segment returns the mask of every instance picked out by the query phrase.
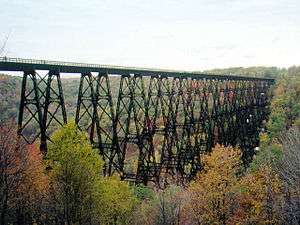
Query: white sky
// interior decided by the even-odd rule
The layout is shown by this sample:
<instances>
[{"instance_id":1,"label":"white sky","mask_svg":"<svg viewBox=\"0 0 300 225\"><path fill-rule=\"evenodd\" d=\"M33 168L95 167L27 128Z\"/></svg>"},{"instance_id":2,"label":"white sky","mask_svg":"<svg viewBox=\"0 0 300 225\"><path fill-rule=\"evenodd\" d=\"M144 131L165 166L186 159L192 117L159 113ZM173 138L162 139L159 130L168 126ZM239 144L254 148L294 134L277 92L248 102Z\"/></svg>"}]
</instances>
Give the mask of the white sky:
<instances>
[{"instance_id":1,"label":"white sky","mask_svg":"<svg viewBox=\"0 0 300 225\"><path fill-rule=\"evenodd\" d=\"M92 63L165 68L173 69L194 70L240 66L272 66L285 67L293 65L299 65L300 53L300 0L164 0L153 0L149 1L135 0L63 0L59 1L49 0L0 0L0 41L5 39L6 35L10 34L5 54L10 57L16 57L59 60Z\"/></svg>"}]
</instances>

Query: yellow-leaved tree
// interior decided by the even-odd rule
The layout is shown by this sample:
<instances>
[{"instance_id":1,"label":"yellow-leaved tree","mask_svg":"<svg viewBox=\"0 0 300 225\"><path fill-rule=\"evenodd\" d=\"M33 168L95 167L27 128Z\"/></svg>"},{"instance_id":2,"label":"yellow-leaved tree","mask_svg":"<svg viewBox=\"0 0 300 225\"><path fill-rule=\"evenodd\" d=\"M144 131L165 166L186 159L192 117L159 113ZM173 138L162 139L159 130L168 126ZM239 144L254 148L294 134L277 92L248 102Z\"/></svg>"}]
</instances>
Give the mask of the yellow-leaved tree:
<instances>
[{"instance_id":1,"label":"yellow-leaved tree","mask_svg":"<svg viewBox=\"0 0 300 225\"><path fill-rule=\"evenodd\" d=\"M204 165L204 169L199 173L195 181L192 182L187 191L187 201L184 207L183 214L185 217L185 224L228 224L227 222L235 210L234 198L235 188L237 181L237 175L240 171L242 163L241 158L241 152L237 149L229 147L227 148L217 145L209 154L202 157Z\"/></svg>"},{"instance_id":2,"label":"yellow-leaved tree","mask_svg":"<svg viewBox=\"0 0 300 225\"><path fill-rule=\"evenodd\" d=\"M229 222L231 224L284 224L281 220L281 214L283 198L283 194L282 185L278 175L273 171L270 165L263 164L256 170L249 173L242 177L238 184L239 190L236 197L238 205L237 209L234 214L231 218Z\"/></svg>"},{"instance_id":3,"label":"yellow-leaved tree","mask_svg":"<svg viewBox=\"0 0 300 225\"><path fill-rule=\"evenodd\" d=\"M185 203L182 217L184 217L184 224L284 224L282 218L282 213L283 193L281 181L279 177L272 168L270 164L261 164L252 169L251 168L246 171L242 171L241 152L237 149L230 147L224 147L217 145L211 152L203 157L204 169L200 171L196 179L190 185L185 195L186 202Z\"/></svg>"},{"instance_id":4,"label":"yellow-leaved tree","mask_svg":"<svg viewBox=\"0 0 300 225\"><path fill-rule=\"evenodd\" d=\"M71 122L55 132L52 136L52 141L49 147L47 155L49 167L49 173L52 179L52 198L54 210L53 216L53 220L60 224L117 224L130 224L131 214L136 201L133 192L127 183L113 177L106 178L102 175L103 163L99 154L90 144L86 134L78 129L75 123Z\"/></svg>"}]
</instances>

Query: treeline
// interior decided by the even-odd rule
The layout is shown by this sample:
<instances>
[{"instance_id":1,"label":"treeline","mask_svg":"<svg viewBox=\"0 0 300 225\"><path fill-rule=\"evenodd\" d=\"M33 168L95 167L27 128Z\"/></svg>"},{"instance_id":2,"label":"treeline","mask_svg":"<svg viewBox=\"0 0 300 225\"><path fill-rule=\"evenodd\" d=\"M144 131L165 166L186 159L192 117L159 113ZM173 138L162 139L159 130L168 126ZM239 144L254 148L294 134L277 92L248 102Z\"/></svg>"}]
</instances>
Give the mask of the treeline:
<instances>
[{"instance_id":1,"label":"treeline","mask_svg":"<svg viewBox=\"0 0 300 225\"><path fill-rule=\"evenodd\" d=\"M143 224L147 225L198 224L299 224L300 197L299 174L299 162L300 132L295 128L291 129L284 138L280 139L282 145L262 145L257 157L248 169L244 167L241 158L241 152L238 148L215 146L211 153L202 156L204 168L188 186L179 186L173 183L164 189L139 185L131 185L124 181L120 181L118 177L106 177L102 176L103 162L98 152L91 147L86 134L78 130L73 122L53 133L52 142L49 146L48 153L43 157L36 146L20 145L15 134L15 129L10 126L1 125L0 132L0 200L0 224Z\"/></svg>"}]
</instances>

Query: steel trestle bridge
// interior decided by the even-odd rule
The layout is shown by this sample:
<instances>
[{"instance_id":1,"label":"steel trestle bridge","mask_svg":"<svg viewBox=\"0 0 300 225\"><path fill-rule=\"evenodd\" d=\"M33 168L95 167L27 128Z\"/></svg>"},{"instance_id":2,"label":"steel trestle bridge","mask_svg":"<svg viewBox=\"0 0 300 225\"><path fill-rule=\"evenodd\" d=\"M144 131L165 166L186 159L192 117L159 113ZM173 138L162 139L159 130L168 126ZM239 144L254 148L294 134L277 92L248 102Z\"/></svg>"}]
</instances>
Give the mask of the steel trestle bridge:
<instances>
[{"instance_id":1,"label":"steel trestle bridge","mask_svg":"<svg viewBox=\"0 0 300 225\"><path fill-rule=\"evenodd\" d=\"M50 133L54 128L54 124L62 125L67 123L67 115L61 79L61 73L77 73L81 74L78 90L77 108L75 115L75 122L80 129L88 133L91 144L98 149L105 163L104 171L105 175L119 174L124 179L146 184L151 180L157 184L165 183L173 179L184 181L191 180L202 167L201 160L201 155L209 151L217 143L227 146L240 146L243 152L243 159L245 163L250 162L254 153L254 149L258 144L260 130L269 113L270 86L274 83L274 79L239 76L215 75L196 72L140 68L40 60L1 57L0 62L0 71L23 71L23 76L18 123L18 133L29 143L40 140L41 151L47 151L47 144L50 140ZM118 89L111 87L112 79L118 82ZM39 75L41 70L46 72L45 76ZM33 129L34 122L38 129Z\"/></svg>"}]
</instances>

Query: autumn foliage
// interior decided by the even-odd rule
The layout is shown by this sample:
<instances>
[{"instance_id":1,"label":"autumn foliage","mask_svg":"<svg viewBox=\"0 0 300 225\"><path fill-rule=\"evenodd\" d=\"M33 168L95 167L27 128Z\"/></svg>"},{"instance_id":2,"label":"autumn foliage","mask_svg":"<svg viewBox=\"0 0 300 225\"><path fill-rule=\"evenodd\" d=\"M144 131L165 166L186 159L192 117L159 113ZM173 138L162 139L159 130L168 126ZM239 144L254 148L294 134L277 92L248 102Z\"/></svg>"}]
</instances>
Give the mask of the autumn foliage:
<instances>
[{"instance_id":1,"label":"autumn foliage","mask_svg":"<svg viewBox=\"0 0 300 225\"><path fill-rule=\"evenodd\" d=\"M233 215L229 220L231 224L281 224L281 207L283 194L282 185L278 175L274 172L270 166L266 165L262 165L258 170L247 174L243 177L241 179L238 184L239 192L237 193L238 207Z\"/></svg>"},{"instance_id":2,"label":"autumn foliage","mask_svg":"<svg viewBox=\"0 0 300 225\"><path fill-rule=\"evenodd\" d=\"M281 138L285 148L276 147L276 152L280 152L277 158L271 157L266 153L276 145L268 145L270 141L268 135L262 135L261 150L256 156L250 167L245 168L241 158L241 149L217 145L208 153L201 155L203 166L193 181L186 186L170 185L162 190L154 187L132 186L116 177L104 177L102 173L103 162L97 151L92 148L85 133L79 131L73 122L54 133L46 157L40 154L39 149L34 145L26 145L17 138L15 129L13 125L0 126L0 198L1 224L135 224L156 225L231 224L299 224L299 177L297 173L299 166L298 153L300 132L296 129L287 133L286 138Z\"/></svg>"},{"instance_id":3,"label":"autumn foliage","mask_svg":"<svg viewBox=\"0 0 300 225\"><path fill-rule=\"evenodd\" d=\"M131 215L135 202L135 198L131 190L126 182L122 182L119 178L114 177L104 178L102 173L103 167L103 162L97 150L92 148L86 134L78 129L73 121L55 132L52 137L52 142L49 146L47 156L47 163L50 168L49 173L52 182L51 186L52 190L52 201L55 213L52 217L53 223L64 224L129 224L131 220Z\"/></svg>"},{"instance_id":4,"label":"autumn foliage","mask_svg":"<svg viewBox=\"0 0 300 225\"><path fill-rule=\"evenodd\" d=\"M24 224L32 224L32 221L40 221L46 218L42 218L45 215L43 206L46 205L44 201L48 193L49 187L49 181L45 171L44 165L42 161L42 157L38 148L33 145L27 146L17 139L15 126L12 124L0 125L0 163L1 167L0 174L0 194L1 200L0 204L1 214L1 224L13 223Z\"/></svg>"},{"instance_id":5,"label":"autumn foliage","mask_svg":"<svg viewBox=\"0 0 300 225\"><path fill-rule=\"evenodd\" d=\"M225 148L221 146L217 146L211 153L203 157L204 170L199 173L195 181L191 183L190 187L188 189L188 201L185 206L185 210L187 217L191 219L190 223L207 224L225 224L230 217L231 216L234 204L232 204L234 200L233 196L235 187L237 182L237 176L241 167L240 153L237 149L231 148Z\"/></svg>"},{"instance_id":6,"label":"autumn foliage","mask_svg":"<svg viewBox=\"0 0 300 225\"><path fill-rule=\"evenodd\" d=\"M281 220L282 186L278 175L268 165L262 165L255 171L244 171L240 157L240 150L229 147L227 148L220 146L216 146L210 154L204 156L203 161L205 165L204 170L199 173L195 181L190 184L186 194L187 200L184 206L184 212L185 222L182 224L280 224Z\"/></svg>"}]
</instances>

